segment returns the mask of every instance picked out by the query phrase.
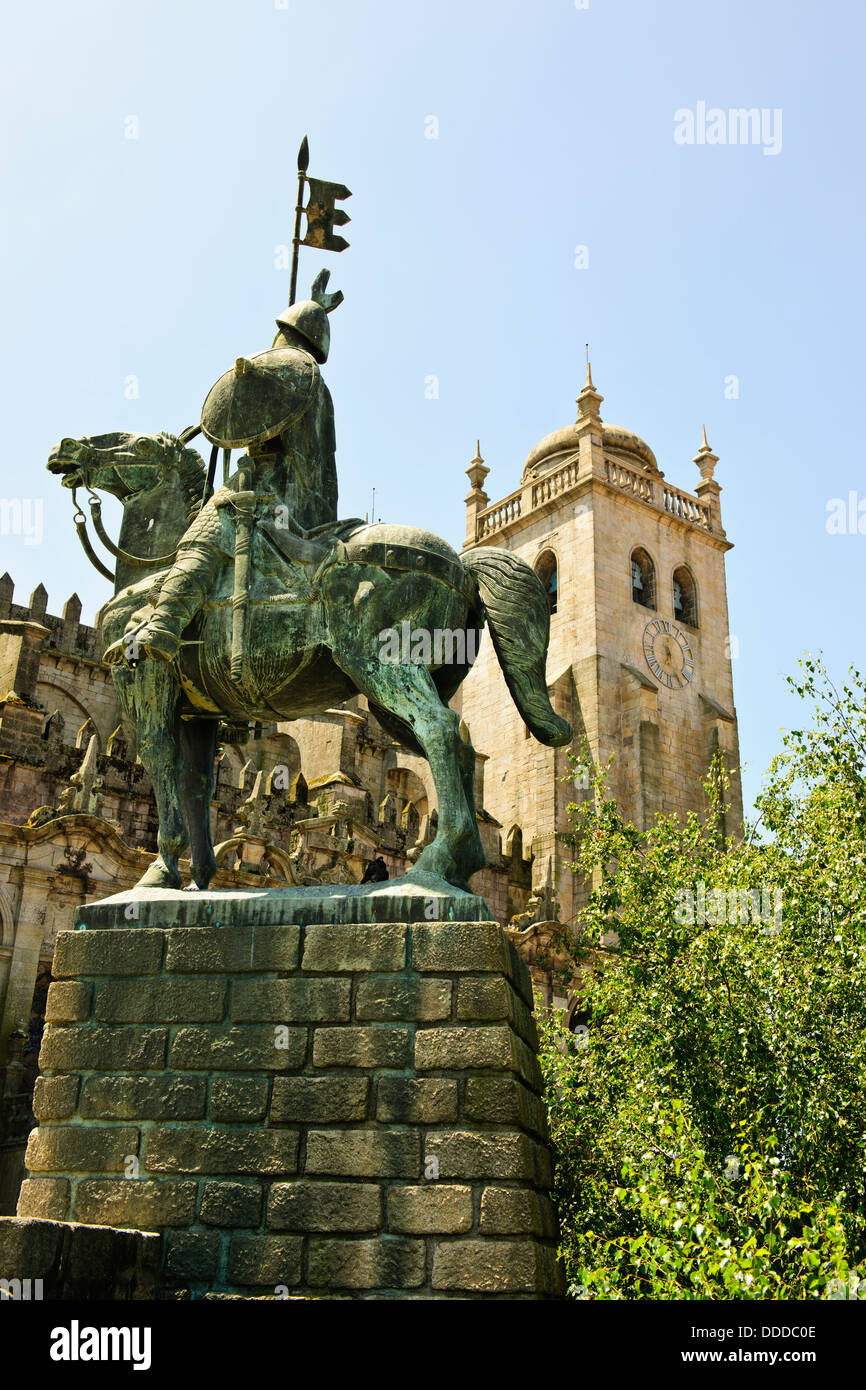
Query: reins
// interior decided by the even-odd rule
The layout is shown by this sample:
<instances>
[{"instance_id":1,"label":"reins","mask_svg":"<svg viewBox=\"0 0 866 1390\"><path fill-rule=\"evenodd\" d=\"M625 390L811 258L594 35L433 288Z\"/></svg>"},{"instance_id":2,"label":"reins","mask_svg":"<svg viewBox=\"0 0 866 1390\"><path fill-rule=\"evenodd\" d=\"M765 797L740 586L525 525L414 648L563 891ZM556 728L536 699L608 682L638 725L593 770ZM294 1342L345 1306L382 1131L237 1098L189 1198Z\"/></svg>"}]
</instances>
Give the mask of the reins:
<instances>
[{"instance_id":1,"label":"reins","mask_svg":"<svg viewBox=\"0 0 866 1390\"><path fill-rule=\"evenodd\" d=\"M176 556L177 548L161 556L143 557L137 556L117 546L106 531L102 518L101 502L88 481L88 471L83 465L80 469L82 484L88 493L90 515L96 534L108 551L118 560L134 568L149 569L171 566ZM87 531L87 519L77 498L78 487L73 487L72 494L74 513L73 518L79 540L88 559L97 571L112 583L116 584L116 572L112 572L96 554ZM215 445L212 450L203 499L205 501L212 495L218 450ZM177 439L183 448L199 431L200 427L188 427ZM224 470L227 474L229 450L225 450Z\"/></svg>"}]
</instances>

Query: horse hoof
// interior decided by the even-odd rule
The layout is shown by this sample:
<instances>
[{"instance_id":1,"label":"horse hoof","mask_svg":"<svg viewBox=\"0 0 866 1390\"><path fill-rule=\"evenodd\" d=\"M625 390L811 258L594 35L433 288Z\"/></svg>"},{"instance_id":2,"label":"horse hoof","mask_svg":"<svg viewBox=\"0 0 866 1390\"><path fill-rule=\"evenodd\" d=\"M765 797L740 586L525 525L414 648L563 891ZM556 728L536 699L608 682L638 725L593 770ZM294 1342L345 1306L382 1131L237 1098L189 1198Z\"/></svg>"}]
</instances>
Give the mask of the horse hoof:
<instances>
[{"instance_id":1,"label":"horse hoof","mask_svg":"<svg viewBox=\"0 0 866 1390\"><path fill-rule=\"evenodd\" d=\"M161 864L157 861L148 869L135 886L139 888L175 889L181 888L182 882L179 872L169 870L167 866Z\"/></svg>"}]
</instances>

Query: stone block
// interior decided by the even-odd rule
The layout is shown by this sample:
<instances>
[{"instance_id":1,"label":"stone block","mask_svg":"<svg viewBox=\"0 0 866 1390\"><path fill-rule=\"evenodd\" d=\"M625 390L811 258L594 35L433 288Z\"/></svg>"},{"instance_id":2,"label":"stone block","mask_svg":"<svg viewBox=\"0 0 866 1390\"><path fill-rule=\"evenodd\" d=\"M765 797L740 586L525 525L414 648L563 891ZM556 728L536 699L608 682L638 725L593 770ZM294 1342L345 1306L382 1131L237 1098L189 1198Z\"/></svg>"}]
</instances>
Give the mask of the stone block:
<instances>
[{"instance_id":1,"label":"stone block","mask_svg":"<svg viewBox=\"0 0 866 1390\"><path fill-rule=\"evenodd\" d=\"M114 1119L183 1120L204 1118L206 1102L206 1081L204 1077L150 1076L92 1076L85 1079L81 1093L80 1113L83 1118Z\"/></svg>"},{"instance_id":2,"label":"stone block","mask_svg":"<svg viewBox=\"0 0 866 1390\"><path fill-rule=\"evenodd\" d=\"M350 1015L351 982L348 978L326 979L296 977L291 979L240 981L233 986L230 1016L234 1022L260 1022L269 1021L285 1023L310 1022L348 1022Z\"/></svg>"},{"instance_id":3,"label":"stone block","mask_svg":"<svg viewBox=\"0 0 866 1390\"><path fill-rule=\"evenodd\" d=\"M70 1181L65 1178L27 1178L22 1183L18 1197L17 1212L18 1217L40 1218L51 1221L65 1221L69 1216Z\"/></svg>"},{"instance_id":4,"label":"stone block","mask_svg":"<svg viewBox=\"0 0 866 1390\"><path fill-rule=\"evenodd\" d=\"M409 1061L410 1042L408 1028L384 1026L319 1028L315 1030L313 1046L313 1064L317 1067L350 1067L369 1068L406 1066Z\"/></svg>"},{"instance_id":5,"label":"stone block","mask_svg":"<svg viewBox=\"0 0 866 1390\"><path fill-rule=\"evenodd\" d=\"M162 1181L141 1179L99 1180L92 1179L79 1181L74 1204L75 1220L85 1223L115 1227L149 1230L190 1226L195 1219L196 1181Z\"/></svg>"},{"instance_id":6,"label":"stone block","mask_svg":"<svg viewBox=\"0 0 866 1390\"><path fill-rule=\"evenodd\" d=\"M375 1240L335 1240L319 1237L311 1238L309 1244L309 1284L314 1287L336 1289L404 1290L419 1287L425 1279L426 1248L424 1241L392 1236L383 1236Z\"/></svg>"},{"instance_id":7,"label":"stone block","mask_svg":"<svg viewBox=\"0 0 866 1390\"><path fill-rule=\"evenodd\" d=\"M141 1167L148 1172L183 1173L211 1175L222 1174L270 1174L293 1173L297 1167L298 1135L295 1131L236 1127L215 1130L202 1127L175 1127L148 1131Z\"/></svg>"},{"instance_id":8,"label":"stone block","mask_svg":"<svg viewBox=\"0 0 866 1390\"><path fill-rule=\"evenodd\" d=\"M534 1142L526 1134L498 1131L448 1131L442 1132L428 1131L425 1136L425 1162L434 1157L438 1164L439 1179L471 1180L497 1178L535 1182L537 1175Z\"/></svg>"},{"instance_id":9,"label":"stone block","mask_svg":"<svg viewBox=\"0 0 866 1390\"><path fill-rule=\"evenodd\" d=\"M165 1245L164 1277L168 1283L210 1284L216 1276L220 1250L220 1238L217 1232L190 1231L186 1232L172 1232L167 1235Z\"/></svg>"},{"instance_id":10,"label":"stone block","mask_svg":"<svg viewBox=\"0 0 866 1390\"><path fill-rule=\"evenodd\" d=\"M308 972L343 973L366 971L397 971L403 969L406 962L406 925L315 925L307 927L301 967Z\"/></svg>"},{"instance_id":11,"label":"stone block","mask_svg":"<svg viewBox=\"0 0 866 1390\"><path fill-rule=\"evenodd\" d=\"M472 1224L472 1189L468 1186L453 1186L432 1181L422 1186L391 1187L388 1197L388 1226L390 1231L417 1235L452 1234L470 1231Z\"/></svg>"},{"instance_id":12,"label":"stone block","mask_svg":"<svg viewBox=\"0 0 866 1390\"><path fill-rule=\"evenodd\" d=\"M306 1174L341 1177L398 1178L417 1178L420 1174L420 1137L417 1132L394 1130L311 1130L307 1135Z\"/></svg>"},{"instance_id":13,"label":"stone block","mask_svg":"<svg viewBox=\"0 0 866 1390\"><path fill-rule=\"evenodd\" d=\"M25 1159L25 1166L29 1172L119 1172L124 1170L127 1158L138 1154L139 1132L137 1128L127 1127L96 1128L52 1125L48 1127L41 1126L30 1133Z\"/></svg>"},{"instance_id":14,"label":"stone block","mask_svg":"<svg viewBox=\"0 0 866 1390\"><path fill-rule=\"evenodd\" d=\"M274 1288L280 1285L296 1286L301 1282L302 1238L294 1236L239 1236L232 1239L229 1253L228 1276L231 1283L246 1286L268 1286Z\"/></svg>"},{"instance_id":15,"label":"stone block","mask_svg":"<svg viewBox=\"0 0 866 1390\"><path fill-rule=\"evenodd\" d=\"M169 932L166 953L166 970L170 973L189 973L203 975L218 975L248 972L287 971L297 969L301 930L296 926L271 926L257 925L226 928L186 927Z\"/></svg>"},{"instance_id":16,"label":"stone block","mask_svg":"<svg viewBox=\"0 0 866 1390\"><path fill-rule=\"evenodd\" d=\"M458 1113L458 1089L456 1081L448 1079L385 1076L379 1080L377 1098L377 1119L382 1122L400 1124L422 1124L443 1123L456 1120Z\"/></svg>"},{"instance_id":17,"label":"stone block","mask_svg":"<svg viewBox=\"0 0 866 1390\"><path fill-rule=\"evenodd\" d=\"M63 931L58 934L51 971L56 979L123 976L130 977L152 976L158 974L161 968L165 933L157 929L139 929L132 928L113 931Z\"/></svg>"},{"instance_id":18,"label":"stone block","mask_svg":"<svg viewBox=\"0 0 866 1390\"><path fill-rule=\"evenodd\" d=\"M61 1120L69 1117L74 1113L77 1103L80 1084L80 1077L76 1075L49 1077L39 1075L35 1081L33 1100L33 1112L38 1121Z\"/></svg>"},{"instance_id":19,"label":"stone block","mask_svg":"<svg viewBox=\"0 0 866 1390\"><path fill-rule=\"evenodd\" d=\"M305 1076L275 1078L270 1113L270 1123L291 1123L316 1124L345 1121L363 1120L366 1114L370 1082L365 1076Z\"/></svg>"},{"instance_id":20,"label":"stone block","mask_svg":"<svg viewBox=\"0 0 866 1390\"><path fill-rule=\"evenodd\" d=\"M178 1029L172 1044L170 1061L172 1067L180 1070L225 1071L293 1071L303 1066L307 1043L306 1028L287 1028L282 1025L240 1025L232 1027L187 1027Z\"/></svg>"},{"instance_id":21,"label":"stone block","mask_svg":"<svg viewBox=\"0 0 866 1390\"><path fill-rule=\"evenodd\" d=\"M53 981L49 988L46 1003L45 1020L49 1023L72 1023L85 1021L89 1016L92 987L89 982L67 980L61 981Z\"/></svg>"},{"instance_id":22,"label":"stone block","mask_svg":"<svg viewBox=\"0 0 866 1390\"><path fill-rule=\"evenodd\" d=\"M373 976L359 981L354 1015L360 1021L374 1020L378 1022L405 1021L417 1021L430 1022L449 1018L451 1013L452 982L446 979L407 977Z\"/></svg>"},{"instance_id":23,"label":"stone block","mask_svg":"<svg viewBox=\"0 0 866 1390\"><path fill-rule=\"evenodd\" d=\"M376 1232L381 1226L381 1189L375 1184L320 1181L299 1181L290 1183L274 1183L270 1190L267 1215L268 1226L276 1230L328 1232Z\"/></svg>"},{"instance_id":24,"label":"stone block","mask_svg":"<svg viewBox=\"0 0 866 1390\"><path fill-rule=\"evenodd\" d=\"M496 922L432 922L412 925L412 962L414 970L426 973L435 972L444 973L478 971L508 973L510 963L507 940Z\"/></svg>"},{"instance_id":25,"label":"stone block","mask_svg":"<svg viewBox=\"0 0 866 1390\"><path fill-rule=\"evenodd\" d=\"M555 1237L555 1225L552 1206L548 1199L529 1189L488 1187L482 1192L479 1227L483 1235L524 1235L528 1233L549 1238Z\"/></svg>"},{"instance_id":26,"label":"stone block","mask_svg":"<svg viewBox=\"0 0 866 1390\"><path fill-rule=\"evenodd\" d=\"M251 1122L263 1119L267 1109L268 1095L268 1078L253 1076L217 1076L211 1080L210 1119L216 1123L233 1122Z\"/></svg>"},{"instance_id":27,"label":"stone block","mask_svg":"<svg viewBox=\"0 0 866 1390\"><path fill-rule=\"evenodd\" d=\"M542 1248L531 1240L511 1241L482 1239L444 1242L437 1245L433 1261L432 1285L434 1290L459 1291L472 1294L529 1294L542 1291L546 1283Z\"/></svg>"},{"instance_id":28,"label":"stone block","mask_svg":"<svg viewBox=\"0 0 866 1390\"><path fill-rule=\"evenodd\" d=\"M93 1015L99 1023L204 1023L220 1021L224 1016L227 990L225 982L212 980L159 978L132 982L114 980L100 983L97 988Z\"/></svg>"},{"instance_id":29,"label":"stone block","mask_svg":"<svg viewBox=\"0 0 866 1390\"><path fill-rule=\"evenodd\" d=\"M547 1120L545 1107L540 1097L530 1090L516 1077L485 1076L467 1078L464 1108L464 1116L467 1121L515 1126L530 1130L543 1139L547 1139Z\"/></svg>"},{"instance_id":30,"label":"stone block","mask_svg":"<svg viewBox=\"0 0 866 1390\"><path fill-rule=\"evenodd\" d=\"M417 1031L415 1039L415 1064L418 1071L461 1069L473 1069L519 1070L520 1059L516 1045L517 1040L509 1026L477 1024L476 1025L440 1027Z\"/></svg>"},{"instance_id":31,"label":"stone block","mask_svg":"<svg viewBox=\"0 0 866 1390\"><path fill-rule=\"evenodd\" d=\"M494 1022L502 1020L510 1022L526 1043L536 1051L538 1046L538 1037L535 1021L530 1010L516 992L511 983L501 976L483 977L472 976L459 980L457 996L457 1020Z\"/></svg>"},{"instance_id":32,"label":"stone block","mask_svg":"<svg viewBox=\"0 0 866 1390\"><path fill-rule=\"evenodd\" d=\"M40 1066L44 1072L115 1071L122 1070L136 1072L161 1068L166 1060L167 1030L162 1028L119 1027L69 1024L46 1026L40 1053Z\"/></svg>"},{"instance_id":33,"label":"stone block","mask_svg":"<svg viewBox=\"0 0 866 1390\"><path fill-rule=\"evenodd\" d=\"M262 1204L262 1189L258 1183L245 1183L210 1181L204 1183L200 1207L200 1220L205 1224L228 1228L256 1228L260 1224Z\"/></svg>"}]
</instances>

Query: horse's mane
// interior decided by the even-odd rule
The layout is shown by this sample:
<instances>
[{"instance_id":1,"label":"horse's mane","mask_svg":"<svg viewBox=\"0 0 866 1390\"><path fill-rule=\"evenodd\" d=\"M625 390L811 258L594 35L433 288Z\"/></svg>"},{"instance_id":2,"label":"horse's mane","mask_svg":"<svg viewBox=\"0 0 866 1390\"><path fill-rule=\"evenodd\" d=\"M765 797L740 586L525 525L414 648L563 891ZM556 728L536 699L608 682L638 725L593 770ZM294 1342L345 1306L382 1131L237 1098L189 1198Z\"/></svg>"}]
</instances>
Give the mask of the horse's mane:
<instances>
[{"instance_id":1,"label":"horse's mane","mask_svg":"<svg viewBox=\"0 0 866 1390\"><path fill-rule=\"evenodd\" d=\"M193 448L187 446L182 449L178 459L178 475L183 488L187 511L188 521L192 521L192 515L200 509L206 475L204 462L199 453Z\"/></svg>"}]
</instances>

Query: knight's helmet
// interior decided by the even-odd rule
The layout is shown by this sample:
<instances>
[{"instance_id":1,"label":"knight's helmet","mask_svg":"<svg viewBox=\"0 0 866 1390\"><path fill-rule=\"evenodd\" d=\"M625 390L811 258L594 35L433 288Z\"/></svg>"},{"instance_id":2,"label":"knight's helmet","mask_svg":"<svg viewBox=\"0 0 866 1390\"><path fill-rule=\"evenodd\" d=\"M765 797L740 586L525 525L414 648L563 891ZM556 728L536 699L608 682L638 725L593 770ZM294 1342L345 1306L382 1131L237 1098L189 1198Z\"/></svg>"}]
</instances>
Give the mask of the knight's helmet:
<instances>
[{"instance_id":1,"label":"knight's helmet","mask_svg":"<svg viewBox=\"0 0 866 1390\"><path fill-rule=\"evenodd\" d=\"M202 408L201 424L204 434L213 445L228 449L263 443L279 434L301 416L309 405L320 374L318 365L327 361L330 337L327 316L343 299L342 291L329 295L326 290L329 272L323 269L313 283L311 300L292 305L276 320L279 331L271 348L250 357L239 357L232 368L221 376L209 393Z\"/></svg>"},{"instance_id":2,"label":"knight's helmet","mask_svg":"<svg viewBox=\"0 0 866 1390\"><path fill-rule=\"evenodd\" d=\"M276 320L278 334L272 346L276 347L285 341L283 329L292 329L305 340L317 362L322 365L327 361L330 342L328 315L344 299L341 291L331 294L326 289L330 272L322 269L313 283L311 299L290 305Z\"/></svg>"}]
</instances>

